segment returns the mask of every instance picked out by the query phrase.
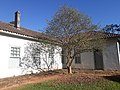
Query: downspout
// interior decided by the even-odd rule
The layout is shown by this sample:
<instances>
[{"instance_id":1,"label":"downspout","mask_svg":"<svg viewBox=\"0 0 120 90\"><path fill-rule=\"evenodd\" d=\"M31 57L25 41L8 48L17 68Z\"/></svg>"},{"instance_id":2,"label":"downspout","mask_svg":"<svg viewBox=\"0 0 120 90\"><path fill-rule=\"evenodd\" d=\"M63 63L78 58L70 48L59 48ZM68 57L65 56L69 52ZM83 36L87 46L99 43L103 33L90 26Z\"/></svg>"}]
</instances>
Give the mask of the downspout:
<instances>
[{"instance_id":1,"label":"downspout","mask_svg":"<svg viewBox=\"0 0 120 90\"><path fill-rule=\"evenodd\" d=\"M118 57L119 60L118 61L120 66L120 45L118 41L117 44L117 45Z\"/></svg>"}]
</instances>

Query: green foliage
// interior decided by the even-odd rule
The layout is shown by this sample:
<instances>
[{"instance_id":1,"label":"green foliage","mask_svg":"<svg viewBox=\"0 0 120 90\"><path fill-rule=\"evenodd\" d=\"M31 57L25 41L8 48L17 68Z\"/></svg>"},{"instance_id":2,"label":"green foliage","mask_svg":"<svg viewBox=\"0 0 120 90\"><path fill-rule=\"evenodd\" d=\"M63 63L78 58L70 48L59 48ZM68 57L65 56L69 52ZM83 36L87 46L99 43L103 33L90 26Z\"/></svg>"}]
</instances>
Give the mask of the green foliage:
<instances>
[{"instance_id":1,"label":"green foliage","mask_svg":"<svg viewBox=\"0 0 120 90\"><path fill-rule=\"evenodd\" d=\"M101 82L97 83L96 81L96 83L88 84L89 85L85 84L60 84L54 85L50 84L52 85L48 84L47 83L47 82L35 84L33 85L29 85L19 89L15 89L18 90L120 90L120 84L118 82L114 82L110 81L108 82ZM52 81L51 82L52 84Z\"/></svg>"},{"instance_id":2,"label":"green foliage","mask_svg":"<svg viewBox=\"0 0 120 90\"><path fill-rule=\"evenodd\" d=\"M104 32L112 33L119 34L120 32L120 25L116 24L109 24L111 25L106 25L103 29Z\"/></svg>"}]
</instances>

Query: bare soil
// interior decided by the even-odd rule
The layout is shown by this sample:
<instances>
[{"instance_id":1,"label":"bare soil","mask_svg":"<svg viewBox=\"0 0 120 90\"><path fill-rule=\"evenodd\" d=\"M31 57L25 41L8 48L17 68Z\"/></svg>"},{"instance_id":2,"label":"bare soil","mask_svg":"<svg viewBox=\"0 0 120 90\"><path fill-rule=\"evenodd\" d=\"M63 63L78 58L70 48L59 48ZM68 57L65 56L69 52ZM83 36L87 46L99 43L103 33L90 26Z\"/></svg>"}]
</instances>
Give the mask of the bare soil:
<instances>
[{"instance_id":1,"label":"bare soil","mask_svg":"<svg viewBox=\"0 0 120 90\"><path fill-rule=\"evenodd\" d=\"M0 79L0 90L11 90L11 89L20 87L30 84L32 84L45 81L48 80L52 80L57 79L55 83L59 83L74 84L78 83L80 84L85 83L89 84L90 83L104 81L115 81L120 83L120 71L111 71L95 70L81 70L75 69L73 70L73 74L69 75L68 73L67 75L67 70L65 69L61 69L63 70L57 70L45 72L42 72L38 74L27 75L12 77L8 78Z\"/></svg>"}]
</instances>

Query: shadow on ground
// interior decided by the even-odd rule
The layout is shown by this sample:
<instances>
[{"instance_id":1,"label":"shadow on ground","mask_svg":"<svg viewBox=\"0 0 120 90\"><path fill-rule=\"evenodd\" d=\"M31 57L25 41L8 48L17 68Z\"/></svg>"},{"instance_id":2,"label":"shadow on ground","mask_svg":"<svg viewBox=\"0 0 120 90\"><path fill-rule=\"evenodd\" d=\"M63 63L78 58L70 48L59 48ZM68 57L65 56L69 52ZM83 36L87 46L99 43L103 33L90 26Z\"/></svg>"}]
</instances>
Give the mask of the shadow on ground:
<instances>
[{"instance_id":1,"label":"shadow on ground","mask_svg":"<svg viewBox=\"0 0 120 90\"><path fill-rule=\"evenodd\" d=\"M120 75L114 75L112 76L104 76L102 77L108 80L120 83Z\"/></svg>"}]
</instances>

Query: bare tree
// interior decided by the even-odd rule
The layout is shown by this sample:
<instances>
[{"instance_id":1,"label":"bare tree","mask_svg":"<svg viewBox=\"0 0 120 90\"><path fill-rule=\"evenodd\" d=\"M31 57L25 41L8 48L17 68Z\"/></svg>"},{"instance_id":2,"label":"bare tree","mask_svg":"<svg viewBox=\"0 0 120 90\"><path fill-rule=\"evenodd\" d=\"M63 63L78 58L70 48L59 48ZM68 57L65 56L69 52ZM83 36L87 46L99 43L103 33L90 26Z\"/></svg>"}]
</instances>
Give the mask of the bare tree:
<instances>
[{"instance_id":1,"label":"bare tree","mask_svg":"<svg viewBox=\"0 0 120 90\"><path fill-rule=\"evenodd\" d=\"M94 40L93 42L93 38L93 37L90 37L95 35L96 36L94 31L98 30L97 29L97 25L93 25L91 19L91 18L84 14L80 12L73 8L71 8L67 6L64 6L62 7L57 11L52 20L48 22L48 25L46 29L46 34L47 34L54 37L59 39L61 41L61 45L62 47L65 51L64 57L66 57L67 61L66 65L68 69L68 73L72 73L71 68L72 63L76 56L78 54L84 50L88 50L93 48L94 45L95 47L94 48L98 48L98 46L100 42L101 41L97 42L97 45L94 41L96 41L98 41L98 36L96 37L94 37Z\"/></svg>"},{"instance_id":2,"label":"bare tree","mask_svg":"<svg viewBox=\"0 0 120 90\"><path fill-rule=\"evenodd\" d=\"M25 48L25 52L24 52L25 54L21 62L21 64L20 64L23 69L23 71L31 71L31 73L36 70L37 72L49 70L52 70L56 63L56 67L57 65L56 61L55 63L54 55L58 53L60 54L61 52L60 48L57 47L57 46L49 44L38 42L40 43L28 43Z\"/></svg>"}]
</instances>

